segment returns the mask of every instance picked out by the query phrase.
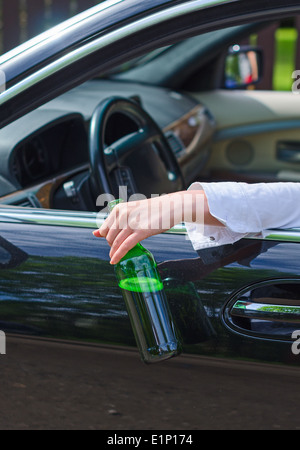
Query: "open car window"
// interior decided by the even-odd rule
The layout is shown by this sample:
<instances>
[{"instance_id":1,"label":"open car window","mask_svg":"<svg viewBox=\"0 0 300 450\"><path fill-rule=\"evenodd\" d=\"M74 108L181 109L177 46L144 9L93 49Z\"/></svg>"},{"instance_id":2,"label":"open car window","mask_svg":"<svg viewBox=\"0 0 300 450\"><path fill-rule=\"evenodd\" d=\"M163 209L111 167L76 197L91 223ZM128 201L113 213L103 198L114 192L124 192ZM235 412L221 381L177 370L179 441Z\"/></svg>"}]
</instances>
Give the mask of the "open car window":
<instances>
[{"instance_id":1,"label":"open car window","mask_svg":"<svg viewBox=\"0 0 300 450\"><path fill-rule=\"evenodd\" d=\"M272 181L299 181L297 161L299 115L296 96L292 91L268 92L261 89L260 83L250 83L241 89L233 89L225 84L226 60L233 46L251 45L259 47L260 36L275 26L273 21L266 24L249 23L193 36L170 45L156 48L122 64L111 71L104 72L54 98L0 130L0 203L4 205L66 211L97 212L97 196L124 185L130 194L137 191L148 196L152 193L161 195L173 185L161 181L155 182L159 169L163 170L164 158L151 163L141 149L135 158L127 157L109 173L109 185L102 184L96 191L91 176L91 133L94 114L99 105L114 97L124 98L135 103L151 117L162 134L180 171L181 182L173 184L175 190L187 187L194 181L242 181L250 183ZM115 143L119 145L139 131L141 124L127 113L118 111L111 115L100 135L102 142L102 152L112 159ZM279 30L288 30L298 22L284 20ZM143 176L139 172L144 165L148 170ZM264 54L264 64L268 65L269 54ZM103 159L101 154L100 163L104 173Z\"/></svg>"}]
</instances>

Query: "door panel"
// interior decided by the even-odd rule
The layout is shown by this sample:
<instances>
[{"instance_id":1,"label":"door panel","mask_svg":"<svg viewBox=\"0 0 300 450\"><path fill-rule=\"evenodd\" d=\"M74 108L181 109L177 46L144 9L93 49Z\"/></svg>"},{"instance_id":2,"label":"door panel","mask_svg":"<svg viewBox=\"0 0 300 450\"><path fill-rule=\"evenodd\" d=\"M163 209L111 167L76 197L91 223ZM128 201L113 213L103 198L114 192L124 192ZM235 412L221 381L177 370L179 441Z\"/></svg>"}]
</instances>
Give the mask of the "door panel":
<instances>
[{"instance_id":1,"label":"door panel","mask_svg":"<svg viewBox=\"0 0 300 450\"><path fill-rule=\"evenodd\" d=\"M1 223L2 240L20 252L20 260L11 268L2 268L0 285L1 293L1 320L3 331L39 337L130 346L135 346L124 302L116 282L113 268L109 263L109 248L106 241L94 238L90 228L77 228L65 226L46 226L27 224L9 224ZM278 352L278 343L273 341L263 344L258 342L254 344L249 337L238 336L233 353L231 344L235 341L235 334L224 324L222 311L231 299L239 298L240 292L252 291L256 284L280 279L283 283L300 276L299 261L299 243L252 240L244 240L232 245L195 252L184 234L167 233L147 239L145 244L154 255L158 263L170 304L183 336L194 326L194 331L185 350L189 353L229 356L241 356L244 351L244 344L251 343L249 357L266 361L286 361L287 355L292 363L299 364L299 359L293 361L289 343L282 346L282 352ZM275 351L276 355L264 350L265 346ZM58 234L60 238L60 246L56 245Z\"/></svg>"},{"instance_id":2,"label":"door panel","mask_svg":"<svg viewBox=\"0 0 300 450\"><path fill-rule=\"evenodd\" d=\"M8 264L10 252L15 255L14 264L1 266L0 295L0 328L7 333L7 354L0 356L2 379L1 401L2 411L0 419L3 428L71 428L126 429L289 428L298 426L297 413L300 398L298 389L300 357L292 352L291 342L267 341L244 335L229 328L224 320L223 309L237 293L261 282L272 279L300 279L299 258L299 244L294 242L244 240L232 246L196 253L184 234L168 233L148 239L144 244L154 254L164 281L169 303L182 336L184 350L183 355L168 362L151 367L143 364L137 351L124 303L115 281L114 271L109 263L107 242L92 237L93 227L46 225L27 223L11 223L7 217L1 224L1 241L6 251L0 252L0 263Z\"/></svg>"},{"instance_id":3,"label":"door panel","mask_svg":"<svg viewBox=\"0 0 300 450\"><path fill-rule=\"evenodd\" d=\"M240 91L218 91L196 94L196 98L206 104L217 121L217 128L211 150L211 156L205 169L208 173L212 173L216 178L231 179L237 180L241 177L248 181L300 181L300 170L297 152L292 150L297 149L300 142L300 115L298 105L298 96L290 92Z\"/></svg>"},{"instance_id":4,"label":"door panel","mask_svg":"<svg viewBox=\"0 0 300 450\"><path fill-rule=\"evenodd\" d=\"M298 161L295 161L297 150L293 150L292 156L287 152L292 144L296 147L298 141L300 147L300 119L296 129L294 123L288 124L280 130L280 123L273 123L273 130L268 132L257 132L252 136L250 128L243 130L240 136L223 139L217 137L212 147L212 154L207 169L217 171L225 170L232 173L233 178L235 172L252 174L263 181L268 181L268 178L278 181L300 181L300 169ZM285 150L286 159L281 155ZM281 147L285 144L283 149Z\"/></svg>"}]
</instances>

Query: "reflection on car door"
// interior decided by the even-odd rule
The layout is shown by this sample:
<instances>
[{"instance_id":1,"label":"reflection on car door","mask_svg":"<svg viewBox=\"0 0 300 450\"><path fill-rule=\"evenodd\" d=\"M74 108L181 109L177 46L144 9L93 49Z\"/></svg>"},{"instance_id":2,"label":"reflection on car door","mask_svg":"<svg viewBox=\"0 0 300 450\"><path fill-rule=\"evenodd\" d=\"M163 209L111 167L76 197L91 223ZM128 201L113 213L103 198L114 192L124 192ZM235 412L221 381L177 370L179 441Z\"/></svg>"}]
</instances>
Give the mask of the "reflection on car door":
<instances>
[{"instance_id":1,"label":"reflection on car door","mask_svg":"<svg viewBox=\"0 0 300 450\"><path fill-rule=\"evenodd\" d=\"M297 288L299 284L299 232L285 233L270 240L244 240L232 246L196 253L187 239L182 227L147 240L144 245L154 254L164 281L166 291L184 346L183 355L165 363L149 367L140 361L124 303L116 283L114 272L109 260L107 241L94 239L91 232L96 226L94 214L13 209L1 207L0 269L1 329L7 336L7 354L0 356L3 389L0 394L2 404L1 421L3 428L31 428L158 429L283 428L297 426L299 366L299 356L292 353L292 336L279 336L280 322L274 319L273 335L260 335L260 319L249 314L236 316L237 303L252 299L252 303L272 298L292 300L294 307L298 305Z\"/></svg>"}]
</instances>

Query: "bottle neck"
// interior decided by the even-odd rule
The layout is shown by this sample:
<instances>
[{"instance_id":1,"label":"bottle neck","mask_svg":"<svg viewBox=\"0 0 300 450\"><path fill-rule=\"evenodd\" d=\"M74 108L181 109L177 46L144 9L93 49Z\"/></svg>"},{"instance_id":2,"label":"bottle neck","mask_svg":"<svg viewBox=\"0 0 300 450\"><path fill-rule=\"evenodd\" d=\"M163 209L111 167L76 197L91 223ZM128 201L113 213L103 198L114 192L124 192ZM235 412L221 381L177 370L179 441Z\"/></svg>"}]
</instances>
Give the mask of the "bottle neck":
<instances>
[{"instance_id":1,"label":"bottle neck","mask_svg":"<svg viewBox=\"0 0 300 450\"><path fill-rule=\"evenodd\" d=\"M120 262L125 261L129 259L135 258L145 254L145 253L147 250L139 243L138 243L122 258Z\"/></svg>"}]
</instances>

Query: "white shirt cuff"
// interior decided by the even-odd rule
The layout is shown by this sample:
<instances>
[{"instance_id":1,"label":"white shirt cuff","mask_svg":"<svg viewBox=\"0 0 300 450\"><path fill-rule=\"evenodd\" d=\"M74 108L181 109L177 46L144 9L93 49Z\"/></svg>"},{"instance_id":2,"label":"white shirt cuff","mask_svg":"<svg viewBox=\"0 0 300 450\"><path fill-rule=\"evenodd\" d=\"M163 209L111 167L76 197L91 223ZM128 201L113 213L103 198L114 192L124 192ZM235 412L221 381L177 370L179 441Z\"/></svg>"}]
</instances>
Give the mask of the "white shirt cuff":
<instances>
[{"instance_id":1,"label":"white shirt cuff","mask_svg":"<svg viewBox=\"0 0 300 450\"><path fill-rule=\"evenodd\" d=\"M208 201L208 204L211 215L225 226L214 226L202 225L195 223L185 223L189 237L194 248L196 250L230 244L232 244L247 236L252 236L263 237L259 218L254 213L250 219L246 196L244 195L242 183L227 183L193 183L188 190L204 190ZM245 222L249 227L255 233L249 233L245 231Z\"/></svg>"}]
</instances>

